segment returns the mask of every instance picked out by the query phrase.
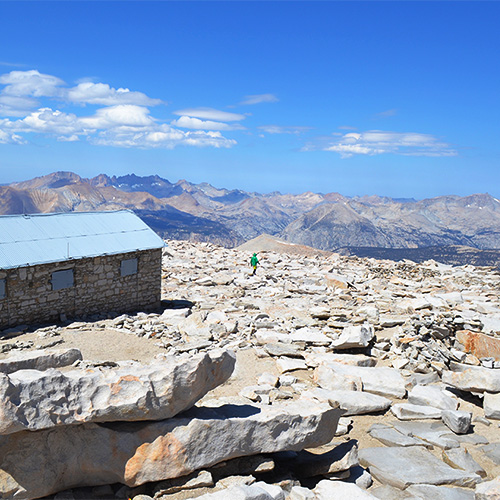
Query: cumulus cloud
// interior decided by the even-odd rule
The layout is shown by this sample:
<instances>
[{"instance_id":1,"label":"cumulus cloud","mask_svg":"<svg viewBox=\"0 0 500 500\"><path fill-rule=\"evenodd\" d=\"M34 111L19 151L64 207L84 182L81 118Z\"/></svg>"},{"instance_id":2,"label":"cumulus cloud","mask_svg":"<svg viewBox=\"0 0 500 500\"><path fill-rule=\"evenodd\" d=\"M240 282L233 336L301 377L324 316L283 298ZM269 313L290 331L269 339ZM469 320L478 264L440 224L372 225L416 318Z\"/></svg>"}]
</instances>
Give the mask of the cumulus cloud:
<instances>
[{"instance_id":1,"label":"cumulus cloud","mask_svg":"<svg viewBox=\"0 0 500 500\"><path fill-rule=\"evenodd\" d=\"M131 91L127 88L121 88L115 89L104 83L82 82L72 88L66 90L63 94L65 99L73 103L103 105L108 106L120 104L129 104L147 106L154 106L162 103L161 99L155 99L149 98L146 94L139 92Z\"/></svg>"},{"instance_id":2,"label":"cumulus cloud","mask_svg":"<svg viewBox=\"0 0 500 500\"><path fill-rule=\"evenodd\" d=\"M107 146L150 148L173 148L179 145L202 147L229 148L235 145L236 141L223 136L220 131L242 129L242 125L227 123L241 121L246 116L207 108L194 108L185 112L170 125L152 117L149 107L163 103L160 99L153 99L142 93L123 88L116 89L104 83L81 81L73 87L68 87L64 81L54 76L43 74L36 70L12 72L0 75L0 102L0 116L7 117L0 120L0 144L23 144L30 135L41 134L48 137L54 137L57 141L72 142L84 139L93 144ZM101 106L92 113L82 116L81 107L86 104ZM72 112L61 111L51 104L55 102L73 106Z\"/></svg>"},{"instance_id":3,"label":"cumulus cloud","mask_svg":"<svg viewBox=\"0 0 500 500\"><path fill-rule=\"evenodd\" d=\"M256 95L248 95L244 97L243 101L240 102L241 105L253 105L263 103L267 103L278 102L279 100L275 95L271 94L258 94Z\"/></svg>"},{"instance_id":4,"label":"cumulus cloud","mask_svg":"<svg viewBox=\"0 0 500 500\"><path fill-rule=\"evenodd\" d=\"M13 121L8 119L0 120L0 143L23 143L22 137L16 134L23 133L30 133L43 134L56 137L58 141L73 142L83 138L96 145L123 147L154 148L164 148L171 149L180 145L205 147L228 148L235 145L236 141L222 136L220 132L203 130L191 131L183 131L157 121L151 117L147 108L133 105L119 105L99 109L92 116L80 117L72 113L66 113L48 108L42 108L29 114L25 118Z\"/></svg>"},{"instance_id":5,"label":"cumulus cloud","mask_svg":"<svg viewBox=\"0 0 500 500\"><path fill-rule=\"evenodd\" d=\"M90 137L91 142L98 145L143 148L161 148L172 149L178 145L203 147L228 148L236 144L236 141L223 137L219 132L207 131L202 131L186 132L171 128L165 124L154 130L137 130L133 131L122 128L117 128L100 132L97 136Z\"/></svg>"},{"instance_id":6,"label":"cumulus cloud","mask_svg":"<svg viewBox=\"0 0 500 500\"><path fill-rule=\"evenodd\" d=\"M200 107L196 108L190 108L174 111L173 114L180 116L192 117L207 120L223 122L227 122L240 121L245 119L245 115L223 111L207 107Z\"/></svg>"},{"instance_id":7,"label":"cumulus cloud","mask_svg":"<svg viewBox=\"0 0 500 500\"><path fill-rule=\"evenodd\" d=\"M365 155L396 154L406 156L456 156L457 152L448 144L441 141L435 137L429 134L392 132L388 131L373 130L364 132L353 132L338 136L327 138L323 138L314 144L309 144L303 148L306 151L317 150L336 152L340 154L342 158L346 158L356 155Z\"/></svg>"},{"instance_id":8,"label":"cumulus cloud","mask_svg":"<svg viewBox=\"0 0 500 500\"><path fill-rule=\"evenodd\" d=\"M38 107L40 103L39 99L44 98L77 105L84 105L88 104L110 106L122 104L124 105L155 106L163 103L160 99L154 99L141 92L131 91L127 88L114 88L104 83L96 83L88 81L81 82L73 87L68 87L63 80L55 76L41 73L37 69L27 71L13 71L0 76L0 84L6 85L0 92L0 114L4 116L19 116Z\"/></svg>"},{"instance_id":9,"label":"cumulus cloud","mask_svg":"<svg viewBox=\"0 0 500 500\"><path fill-rule=\"evenodd\" d=\"M30 70L28 71L14 71L0 76L0 84L6 85L2 92L3 95L18 96L49 97L57 96L60 90L60 86L64 85L64 81L52 75L43 74L36 70Z\"/></svg>"},{"instance_id":10,"label":"cumulus cloud","mask_svg":"<svg viewBox=\"0 0 500 500\"><path fill-rule=\"evenodd\" d=\"M268 125L264 125L264 126L257 127L264 132L271 134L298 134L302 133L311 129L311 127L297 126L288 126Z\"/></svg>"}]
</instances>

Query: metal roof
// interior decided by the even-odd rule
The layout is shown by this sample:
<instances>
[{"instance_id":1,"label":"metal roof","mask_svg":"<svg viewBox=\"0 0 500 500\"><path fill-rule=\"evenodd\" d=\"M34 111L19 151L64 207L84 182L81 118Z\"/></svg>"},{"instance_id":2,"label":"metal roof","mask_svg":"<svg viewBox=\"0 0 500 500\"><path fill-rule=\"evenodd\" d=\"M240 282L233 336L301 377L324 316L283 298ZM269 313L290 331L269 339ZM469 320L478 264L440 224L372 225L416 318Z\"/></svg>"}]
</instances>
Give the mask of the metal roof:
<instances>
[{"instance_id":1,"label":"metal roof","mask_svg":"<svg viewBox=\"0 0 500 500\"><path fill-rule=\"evenodd\" d=\"M106 255L161 248L165 246L163 240L137 216L130 210L107 212L73 212L67 213L0 216L0 269L5 269Z\"/></svg>"}]
</instances>

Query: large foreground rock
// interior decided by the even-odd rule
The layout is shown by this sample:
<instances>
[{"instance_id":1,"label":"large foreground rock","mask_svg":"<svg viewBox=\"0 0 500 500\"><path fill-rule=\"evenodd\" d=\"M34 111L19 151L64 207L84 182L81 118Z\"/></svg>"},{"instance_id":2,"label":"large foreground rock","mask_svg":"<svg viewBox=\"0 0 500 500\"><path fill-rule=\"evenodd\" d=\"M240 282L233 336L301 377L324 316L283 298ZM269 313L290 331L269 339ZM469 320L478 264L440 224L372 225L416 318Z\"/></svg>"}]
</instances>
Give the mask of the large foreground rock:
<instances>
[{"instance_id":1,"label":"large foreground rock","mask_svg":"<svg viewBox=\"0 0 500 500\"><path fill-rule=\"evenodd\" d=\"M404 489L413 484L449 485L464 486L470 486L482 480L479 475L452 468L432 455L428 450L418 446L408 447L368 448L359 450L360 465L369 468L371 474L383 484L388 484L397 488Z\"/></svg>"},{"instance_id":2,"label":"large foreground rock","mask_svg":"<svg viewBox=\"0 0 500 500\"><path fill-rule=\"evenodd\" d=\"M44 371L30 370L21 370L8 375L0 374L0 434L8 434L24 430L40 430L60 425L77 424L87 422L158 420L169 418L191 407L198 400L211 390L226 381L233 372L236 357L232 351L218 351L179 360L169 359L149 365L131 364L125 367L101 371L93 369L68 371L64 373L54 369Z\"/></svg>"},{"instance_id":3,"label":"large foreground rock","mask_svg":"<svg viewBox=\"0 0 500 500\"><path fill-rule=\"evenodd\" d=\"M45 496L61 490L82 486L99 485L120 482L130 486L179 477L228 459L250 455L288 450L296 451L325 444L333 438L341 411L326 404L315 405L309 402L263 407L229 405L193 408L181 416L157 422L128 422L66 426L35 432L21 432L3 437L0 441L0 498L31 499Z\"/></svg>"}]
</instances>

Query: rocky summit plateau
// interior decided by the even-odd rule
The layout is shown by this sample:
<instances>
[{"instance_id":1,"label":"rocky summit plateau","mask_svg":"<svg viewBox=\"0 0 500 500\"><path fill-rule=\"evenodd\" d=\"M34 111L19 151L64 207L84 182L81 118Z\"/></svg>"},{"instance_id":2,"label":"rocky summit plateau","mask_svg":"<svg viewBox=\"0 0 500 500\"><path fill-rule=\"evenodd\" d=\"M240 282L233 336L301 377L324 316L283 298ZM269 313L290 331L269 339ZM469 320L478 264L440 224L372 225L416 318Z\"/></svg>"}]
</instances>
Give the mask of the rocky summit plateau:
<instances>
[{"instance_id":1,"label":"rocky summit plateau","mask_svg":"<svg viewBox=\"0 0 500 500\"><path fill-rule=\"evenodd\" d=\"M102 500L107 499L160 500L269 500L398 499L495 500L500 494L500 274L494 267L450 266L430 260L421 263L353 257L284 243L269 250L269 240L261 237L262 248L229 249L206 242L168 240L163 256L162 309L155 312L107 313L45 325L15 327L0 332L0 499ZM254 276L249 264L253 251L258 251L260 263Z\"/></svg>"},{"instance_id":2,"label":"rocky summit plateau","mask_svg":"<svg viewBox=\"0 0 500 500\"><path fill-rule=\"evenodd\" d=\"M500 268L500 201L489 194L475 194L463 197L450 195L421 200L371 196L346 197L338 193L318 193L284 194L277 192L264 194L236 189L217 188L207 183L196 184L183 180L173 183L157 175L143 177L132 174L118 177L102 174L90 179L83 178L72 172L56 172L48 175L0 187L0 215L10 214L131 209L164 238L209 242L232 248L265 234L290 243L353 255L395 260L408 259L419 262L431 259L450 264L494 265Z\"/></svg>"}]
</instances>

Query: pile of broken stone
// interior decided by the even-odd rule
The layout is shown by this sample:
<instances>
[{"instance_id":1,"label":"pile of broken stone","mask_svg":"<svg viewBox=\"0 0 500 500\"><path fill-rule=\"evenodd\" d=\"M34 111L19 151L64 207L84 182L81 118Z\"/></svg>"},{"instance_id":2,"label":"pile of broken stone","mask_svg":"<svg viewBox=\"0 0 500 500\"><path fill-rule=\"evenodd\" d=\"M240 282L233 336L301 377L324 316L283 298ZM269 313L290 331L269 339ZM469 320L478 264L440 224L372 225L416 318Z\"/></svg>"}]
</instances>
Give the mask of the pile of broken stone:
<instances>
[{"instance_id":1,"label":"pile of broken stone","mask_svg":"<svg viewBox=\"0 0 500 500\"><path fill-rule=\"evenodd\" d=\"M452 267L431 261L423 263L380 261L332 255L302 256L262 252L256 277L250 275L249 254L204 243L170 241L164 256L163 294L168 306L162 313L129 315L108 314L65 325L65 329L102 328L126 331L155 341L165 349L165 360L147 367L131 363L109 368L72 360L78 366L62 372L55 367L22 369L3 376L2 421L0 480L6 498L34 498L77 486L123 483L139 498L162 498L327 500L332 498L499 499L500 481L500 276L494 268ZM251 349L258 359L275 360L276 373L264 373L232 397L208 399L207 393L230 377L236 358L230 352ZM203 365L199 374L172 375L196 364ZM58 327L40 330L57 337ZM114 488L113 495L126 494ZM202 487L214 488L209 494Z\"/></svg>"}]
</instances>

